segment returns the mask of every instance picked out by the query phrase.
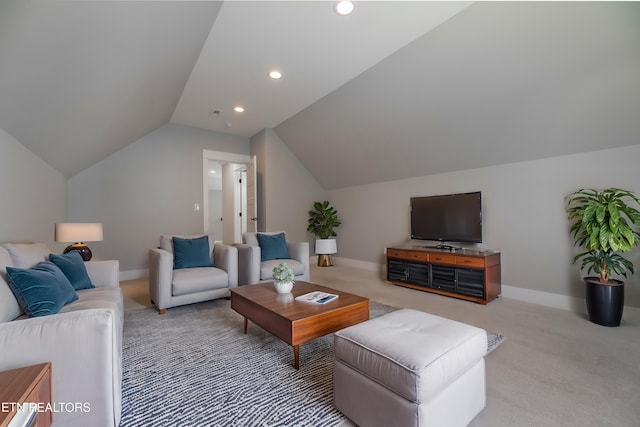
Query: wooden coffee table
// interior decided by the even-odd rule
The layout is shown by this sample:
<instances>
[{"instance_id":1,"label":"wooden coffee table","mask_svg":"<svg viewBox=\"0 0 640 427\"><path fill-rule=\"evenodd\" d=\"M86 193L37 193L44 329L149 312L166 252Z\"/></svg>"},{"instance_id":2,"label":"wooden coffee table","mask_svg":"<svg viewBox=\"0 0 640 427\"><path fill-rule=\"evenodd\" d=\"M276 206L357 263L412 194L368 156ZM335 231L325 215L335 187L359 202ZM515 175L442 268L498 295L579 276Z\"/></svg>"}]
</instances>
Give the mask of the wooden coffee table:
<instances>
[{"instance_id":1,"label":"wooden coffee table","mask_svg":"<svg viewBox=\"0 0 640 427\"><path fill-rule=\"evenodd\" d=\"M293 347L294 353L294 367L299 370L299 345L314 339L369 319L369 300L366 298L306 282L296 282L291 294L277 294L272 282L231 288L231 308L244 316L244 333L247 333L248 319ZM340 295L336 299L325 304L297 301L293 298L314 291L320 291Z\"/></svg>"}]
</instances>

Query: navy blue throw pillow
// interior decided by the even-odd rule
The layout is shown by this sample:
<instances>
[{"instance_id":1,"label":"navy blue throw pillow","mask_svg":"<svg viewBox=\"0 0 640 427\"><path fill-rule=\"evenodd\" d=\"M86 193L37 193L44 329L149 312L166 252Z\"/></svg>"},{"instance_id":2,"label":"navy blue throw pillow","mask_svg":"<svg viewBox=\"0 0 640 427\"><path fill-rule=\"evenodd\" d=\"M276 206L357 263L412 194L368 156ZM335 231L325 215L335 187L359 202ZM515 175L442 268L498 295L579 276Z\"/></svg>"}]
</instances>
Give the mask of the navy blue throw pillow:
<instances>
[{"instance_id":1,"label":"navy blue throw pillow","mask_svg":"<svg viewBox=\"0 0 640 427\"><path fill-rule=\"evenodd\" d=\"M173 242L174 256L174 269L192 268L201 267L213 267L210 256L209 240L207 235L201 237L192 239L186 239L175 237L172 238Z\"/></svg>"},{"instance_id":2,"label":"navy blue throw pillow","mask_svg":"<svg viewBox=\"0 0 640 427\"><path fill-rule=\"evenodd\" d=\"M29 317L39 317L58 313L63 306L78 299L78 295L64 273L52 262L46 260L29 269L6 267L7 275L7 282L20 306Z\"/></svg>"},{"instance_id":3,"label":"navy blue throw pillow","mask_svg":"<svg viewBox=\"0 0 640 427\"><path fill-rule=\"evenodd\" d=\"M76 251L72 251L62 255L49 254L49 260L59 268L71 283L73 287L76 291L79 290L95 288L89 277L81 255Z\"/></svg>"},{"instance_id":4,"label":"navy blue throw pillow","mask_svg":"<svg viewBox=\"0 0 640 427\"><path fill-rule=\"evenodd\" d=\"M275 235L271 235L262 233L257 233L257 238L261 251L261 262L277 259L290 259L285 237L285 233L280 233Z\"/></svg>"}]
</instances>

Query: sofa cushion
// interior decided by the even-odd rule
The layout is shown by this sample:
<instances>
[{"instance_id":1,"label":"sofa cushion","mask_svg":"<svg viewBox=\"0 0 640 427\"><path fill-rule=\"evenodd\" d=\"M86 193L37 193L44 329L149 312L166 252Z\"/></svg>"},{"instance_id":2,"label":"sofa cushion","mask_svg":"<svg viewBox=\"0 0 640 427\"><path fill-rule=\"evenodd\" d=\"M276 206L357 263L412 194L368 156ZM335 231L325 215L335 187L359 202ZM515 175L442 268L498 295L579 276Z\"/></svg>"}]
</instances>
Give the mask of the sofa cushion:
<instances>
[{"instance_id":1,"label":"sofa cushion","mask_svg":"<svg viewBox=\"0 0 640 427\"><path fill-rule=\"evenodd\" d=\"M0 247L0 323L11 321L22 315L22 311L12 291L6 281L6 267L13 265L9 253L4 247Z\"/></svg>"},{"instance_id":2,"label":"sofa cushion","mask_svg":"<svg viewBox=\"0 0 640 427\"><path fill-rule=\"evenodd\" d=\"M229 277L225 271L214 267L207 267L203 268L195 268L174 270L173 274L172 289L172 295L175 296L190 294L198 292L224 288L228 287Z\"/></svg>"},{"instance_id":3,"label":"sofa cushion","mask_svg":"<svg viewBox=\"0 0 640 427\"><path fill-rule=\"evenodd\" d=\"M207 236L202 236L198 238L188 239L178 238L180 237L173 237L174 261L174 269L205 267L212 267L213 265L210 256L210 250Z\"/></svg>"},{"instance_id":4,"label":"sofa cushion","mask_svg":"<svg viewBox=\"0 0 640 427\"><path fill-rule=\"evenodd\" d=\"M10 255L12 262L12 267L21 268L30 268L41 262L46 261L50 252L46 244L42 243L6 243L2 245Z\"/></svg>"},{"instance_id":5,"label":"sofa cushion","mask_svg":"<svg viewBox=\"0 0 640 427\"><path fill-rule=\"evenodd\" d=\"M66 305L60 310L60 313L64 313L88 309L98 309L107 308L112 309L122 317L124 313L122 293L121 289L118 287L109 287L107 288L96 288L81 290L77 292L78 296L77 300Z\"/></svg>"},{"instance_id":6,"label":"sofa cushion","mask_svg":"<svg viewBox=\"0 0 640 427\"><path fill-rule=\"evenodd\" d=\"M7 281L20 306L29 317L38 317L58 313L65 304L77 300L78 296L73 287L62 271L50 261L45 261L29 269L7 267Z\"/></svg>"},{"instance_id":7,"label":"sofa cushion","mask_svg":"<svg viewBox=\"0 0 640 427\"><path fill-rule=\"evenodd\" d=\"M269 280L273 279L273 268L281 263L285 263L290 266L293 271L295 277L304 274L305 268L304 264L296 260L288 259L284 260L280 259L278 260L273 260L262 262L260 268L260 280Z\"/></svg>"},{"instance_id":8,"label":"sofa cushion","mask_svg":"<svg viewBox=\"0 0 640 427\"><path fill-rule=\"evenodd\" d=\"M261 251L261 262L278 259L288 259L290 258L286 242L285 233L281 233L273 235L261 233L257 233L257 238Z\"/></svg>"},{"instance_id":9,"label":"sofa cushion","mask_svg":"<svg viewBox=\"0 0 640 427\"><path fill-rule=\"evenodd\" d=\"M49 254L49 260L59 268L69 280L75 290L89 289L95 287L92 283L89 277L81 255L76 251L72 251L66 254L62 255Z\"/></svg>"}]
</instances>

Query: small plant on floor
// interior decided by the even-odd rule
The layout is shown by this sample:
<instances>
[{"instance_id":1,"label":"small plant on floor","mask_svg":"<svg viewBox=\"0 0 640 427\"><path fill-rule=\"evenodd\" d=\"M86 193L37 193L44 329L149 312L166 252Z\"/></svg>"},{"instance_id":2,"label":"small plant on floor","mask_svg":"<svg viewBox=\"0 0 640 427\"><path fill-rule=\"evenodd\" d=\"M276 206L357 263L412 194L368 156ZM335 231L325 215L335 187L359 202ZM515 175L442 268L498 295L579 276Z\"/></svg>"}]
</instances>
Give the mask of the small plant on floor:
<instances>
[{"instance_id":1,"label":"small plant on floor","mask_svg":"<svg viewBox=\"0 0 640 427\"><path fill-rule=\"evenodd\" d=\"M611 277L614 274L627 277L627 272L634 274L633 263L619 254L630 251L640 242L640 210L640 200L633 192L616 188L609 188L603 190L581 189L571 195L567 209L568 218L571 222L570 234L574 237L575 245L583 249L573 259L574 263L581 261L581 269L598 275L594 277L584 277L585 287L585 298L588 316L591 322L605 326L620 326L624 304L624 282Z\"/></svg>"},{"instance_id":2,"label":"small plant on floor","mask_svg":"<svg viewBox=\"0 0 640 427\"><path fill-rule=\"evenodd\" d=\"M294 275L293 271L289 265L285 263L281 263L276 266L272 270L275 283L294 283Z\"/></svg>"}]
</instances>

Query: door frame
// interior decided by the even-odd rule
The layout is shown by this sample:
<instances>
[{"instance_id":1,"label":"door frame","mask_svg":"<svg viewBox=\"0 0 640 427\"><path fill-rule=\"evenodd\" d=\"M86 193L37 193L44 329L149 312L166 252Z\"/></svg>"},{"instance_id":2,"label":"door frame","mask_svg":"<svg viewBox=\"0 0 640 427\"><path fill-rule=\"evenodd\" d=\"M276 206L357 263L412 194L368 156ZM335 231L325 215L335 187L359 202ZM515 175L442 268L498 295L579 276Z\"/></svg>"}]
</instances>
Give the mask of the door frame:
<instances>
[{"instance_id":1,"label":"door frame","mask_svg":"<svg viewBox=\"0 0 640 427\"><path fill-rule=\"evenodd\" d=\"M251 160L251 156L249 155L225 152L203 149L203 201L202 205L203 217L203 228L205 234L209 233L209 202L208 179L208 164L209 160L243 164L248 164Z\"/></svg>"}]
</instances>

